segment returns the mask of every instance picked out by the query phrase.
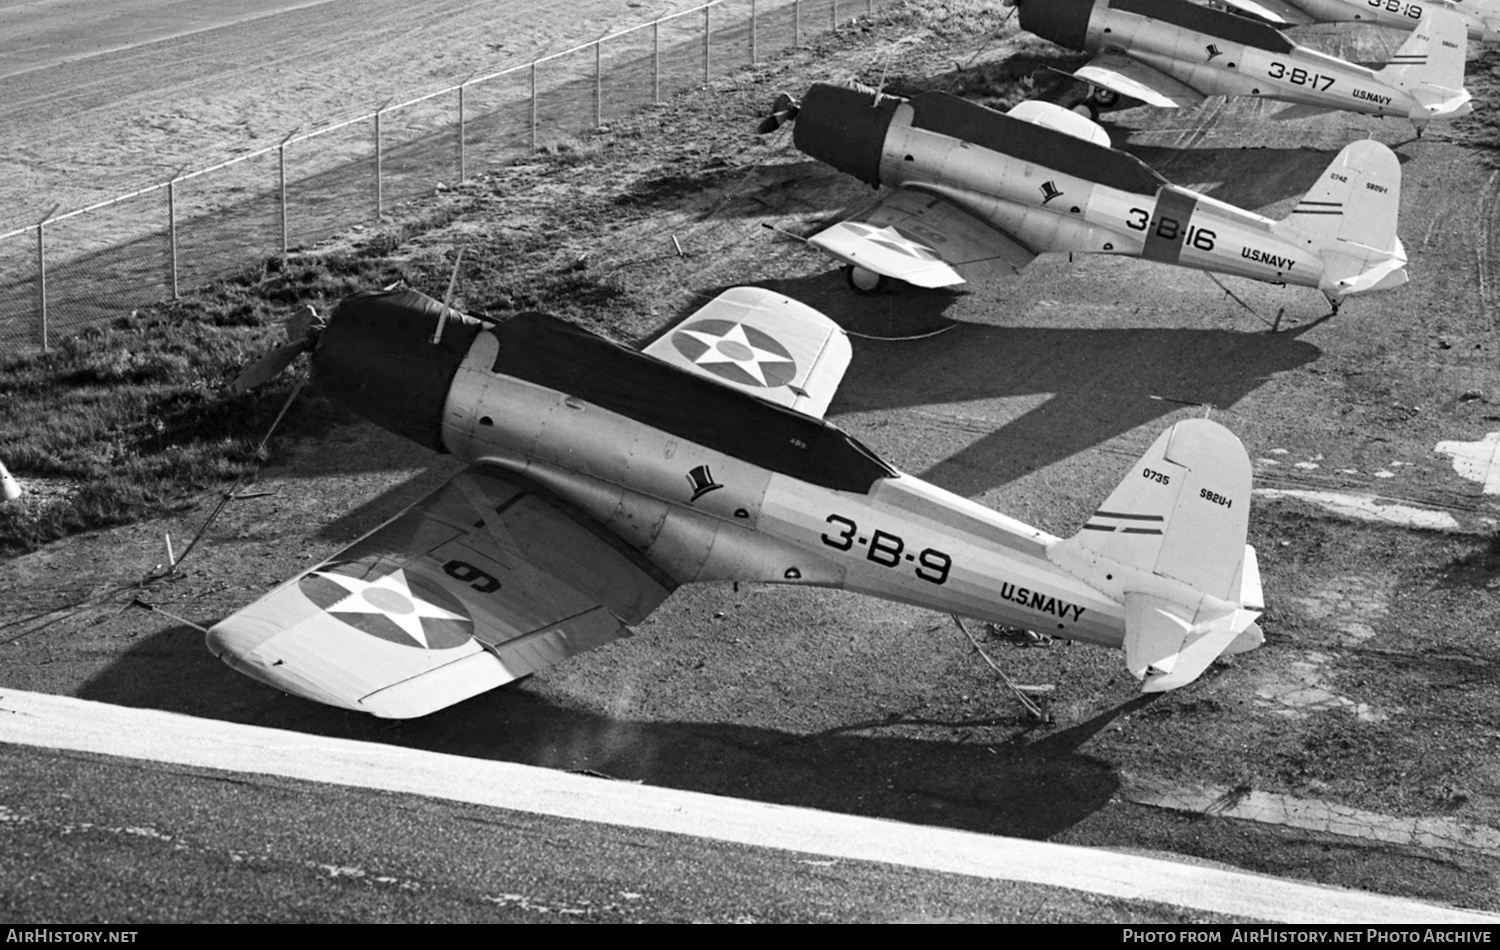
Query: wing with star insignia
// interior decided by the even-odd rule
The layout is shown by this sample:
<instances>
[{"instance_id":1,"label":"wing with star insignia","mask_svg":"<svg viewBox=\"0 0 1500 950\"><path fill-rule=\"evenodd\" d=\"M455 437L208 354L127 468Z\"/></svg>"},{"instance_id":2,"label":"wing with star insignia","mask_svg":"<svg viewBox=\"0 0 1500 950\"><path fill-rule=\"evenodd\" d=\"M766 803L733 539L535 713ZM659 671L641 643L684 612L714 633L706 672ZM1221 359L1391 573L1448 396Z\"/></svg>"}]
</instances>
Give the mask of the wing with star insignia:
<instances>
[{"instance_id":1,"label":"wing with star insignia","mask_svg":"<svg viewBox=\"0 0 1500 950\"><path fill-rule=\"evenodd\" d=\"M814 235L807 242L849 265L920 287L935 288L1020 272L1038 253L1008 234L979 219L943 197L906 186L889 193L868 208Z\"/></svg>"},{"instance_id":2,"label":"wing with star insignia","mask_svg":"<svg viewBox=\"0 0 1500 950\"><path fill-rule=\"evenodd\" d=\"M817 418L822 418L850 361L853 352L845 332L828 317L802 303L762 288L737 286L722 293L646 347L644 353L678 367Z\"/></svg>"},{"instance_id":3,"label":"wing with star insignia","mask_svg":"<svg viewBox=\"0 0 1500 950\"><path fill-rule=\"evenodd\" d=\"M666 598L677 583L594 520L524 479L485 465L476 465L377 530L214 626L207 635L210 649L237 670L283 690L318 701L387 718L409 718L430 713L622 636Z\"/></svg>"}]
</instances>

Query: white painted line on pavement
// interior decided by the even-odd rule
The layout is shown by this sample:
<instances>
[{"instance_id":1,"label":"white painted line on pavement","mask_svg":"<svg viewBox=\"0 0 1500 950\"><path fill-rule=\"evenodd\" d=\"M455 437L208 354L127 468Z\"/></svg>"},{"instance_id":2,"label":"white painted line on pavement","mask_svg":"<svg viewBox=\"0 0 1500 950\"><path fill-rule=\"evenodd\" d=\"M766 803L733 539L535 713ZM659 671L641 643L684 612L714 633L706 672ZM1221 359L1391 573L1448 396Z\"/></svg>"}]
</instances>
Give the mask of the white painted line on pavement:
<instances>
[{"instance_id":1,"label":"white painted line on pavement","mask_svg":"<svg viewBox=\"0 0 1500 950\"><path fill-rule=\"evenodd\" d=\"M1348 518L1434 530L1456 530L1460 528L1459 522L1449 513L1381 499L1376 496L1324 491L1285 489L1258 488L1253 490L1253 496L1265 499L1291 498L1308 502Z\"/></svg>"},{"instance_id":2,"label":"white painted line on pavement","mask_svg":"<svg viewBox=\"0 0 1500 950\"><path fill-rule=\"evenodd\" d=\"M853 860L871 861L1001 880L1021 881L1215 912L1242 919L1311 923L1500 923L1500 916L1202 866L1099 850L978 834L579 776L534 767L223 722L55 696L7 690L0 693L0 742L61 749L391 791L533 813Z\"/></svg>"}]
</instances>

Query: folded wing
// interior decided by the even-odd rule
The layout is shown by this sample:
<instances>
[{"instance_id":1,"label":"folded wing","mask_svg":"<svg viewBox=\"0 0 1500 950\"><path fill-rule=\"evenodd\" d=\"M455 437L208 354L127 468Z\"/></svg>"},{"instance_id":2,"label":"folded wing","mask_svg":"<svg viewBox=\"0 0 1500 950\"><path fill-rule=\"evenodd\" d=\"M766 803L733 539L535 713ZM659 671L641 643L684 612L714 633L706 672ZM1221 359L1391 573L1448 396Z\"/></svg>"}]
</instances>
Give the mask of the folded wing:
<instances>
[{"instance_id":1,"label":"folded wing","mask_svg":"<svg viewBox=\"0 0 1500 950\"><path fill-rule=\"evenodd\" d=\"M1195 89L1159 70L1119 52L1105 52L1096 56L1086 65L1073 73L1076 78L1110 89L1122 95L1141 100L1147 104L1162 107L1192 107L1201 104L1207 98Z\"/></svg>"},{"instance_id":2,"label":"folded wing","mask_svg":"<svg viewBox=\"0 0 1500 950\"><path fill-rule=\"evenodd\" d=\"M643 619L677 586L641 555L577 510L516 475L478 464L381 528L214 626L208 633L209 649L238 671L297 695L388 719L425 715L627 634L627 626Z\"/></svg>"},{"instance_id":3,"label":"folded wing","mask_svg":"<svg viewBox=\"0 0 1500 950\"><path fill-rule=\"evenodd\" d=\"M1037 256L1034 250L944 198L908 186L891 192L873 205L810 238L809 243L843 262L916 286L934 288L1019 272Z\"/></svg>"},{"instance_id":4,"label":"folded wing","mask_svg":"<svg viewBox=\"0 0 1500 950\"><path fill-rule=\"evenodd\" d=\"M745 390L761 398L819 418L823 416L853 355L847 335L835 322L813 308L778 293L757 287L734 287L722 293L645 348L644 353L719 383Z\"/></svg>"}]
</instances>

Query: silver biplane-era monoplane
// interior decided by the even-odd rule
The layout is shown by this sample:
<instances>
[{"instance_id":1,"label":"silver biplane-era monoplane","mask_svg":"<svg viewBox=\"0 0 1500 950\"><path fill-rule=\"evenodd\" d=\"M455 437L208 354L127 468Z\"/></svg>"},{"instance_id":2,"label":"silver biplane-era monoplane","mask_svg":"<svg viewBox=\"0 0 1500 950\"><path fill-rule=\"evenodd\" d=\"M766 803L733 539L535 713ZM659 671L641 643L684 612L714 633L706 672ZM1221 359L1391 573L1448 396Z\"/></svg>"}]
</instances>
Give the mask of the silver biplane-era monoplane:
<instances>
[{"instance_id":1,"label":"silver biplane-era monoplane","mask_svg":"<svg viewBox=\"0 0 1500 950\"><path fill-rule=\"evenodd\" d=\"M1170 183L1131 154L1111 148L1106 131L1088 118L1051 103L1023 102L1005 114L945 93L925 92L904 100L855 85L814 84L798 102L780 96L762 130L794 120L793 142L799 150L885 191L874 204L811 237L808 242L846 264L851 285L861 291L877 290L883 278L933 288L1017 272L1046 251L1116 254L1264 281L1318 287L1336 309L1348 295L1402 286L1407 280L1405 251L1397 234L1401 175L1400 162L1389 148L1371 139L1352 143L1340 152L1309 192L1279 222Z\"/></svg>"},{"instance_id":2,"label":"silver biplane-era monoplane","mask_svg":"<svg viewBox=\"0 0 1500 950\"><path fill-rule=\"evenodd\" d=\"M1465 22L1454 11L1433 5L1424 12L1413 33L1386 66L1376 71L1296 44L1273 27L1241 15L1200 6L1188 0L1006 0L1019 9L1021 28L1067 48L1088 52L1094 59L1072 75L1095 86L1160 107L1196 106L1213 95L1272 98L1322 108L1409 119L1420 133L1430 121L1460 117L1472 111L1471 96L1463 87L1467 36Z\"/></svg>"},{"instance_id":3,"label":"silver biplane-era monoplane","mask_svg":"<svg viewBox=\"0 0 1500 950\"><path fill-rule=\"evenodd\" d=\"M1254 549L1246 544L1252 473L1247 453L1230 431L1204 418L1179 422L1162 434L1075 536L1057 538L896 470L822 417L851 357L847 336L825 315L766 289L728 289L639 353L540 313L488 324L410 290L361 294L342 302L325 326L309 325L240 378L253 386L311 348L315 377L326 392L387 428L468 462L465 472L374 532L212 627L207 645L234 669L298 696L382 717L407 718L432 712L624 635L682 583L720 579L833 587L1119 648L1147 692L1190 684L1219 656L1260 646L1261 586Z\"/></svg>"},{"instance_id":4,"label":"silver biplane-era monoplane","mask_svg":"<svg viewBox=\"0 0 1500 950\"><path fill-rule=\"evenodd\" d=\"M1500 42L1500 0L1214 0L1218 3L1264 20L1280 28L1312 24L1350 22L1370 23L1410 31L1415 30L1427 10L1436 7L1452 10L1464 21L1469 38L1489 43Z\"/></svg>"}]
</instances>

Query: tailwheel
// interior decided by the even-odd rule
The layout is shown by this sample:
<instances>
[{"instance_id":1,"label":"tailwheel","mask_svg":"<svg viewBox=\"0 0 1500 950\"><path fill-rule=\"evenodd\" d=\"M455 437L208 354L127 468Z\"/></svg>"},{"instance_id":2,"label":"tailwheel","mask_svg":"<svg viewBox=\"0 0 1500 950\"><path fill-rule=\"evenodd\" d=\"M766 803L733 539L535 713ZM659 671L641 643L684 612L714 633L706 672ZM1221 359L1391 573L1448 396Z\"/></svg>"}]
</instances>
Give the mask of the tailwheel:
<instances>
[{"instance_id":1,"label":"tailwheel","mask_svg":"<svg viewBox=\"0 0 1500 950\"><path fill-rule=\"evenodd\" d=\"M889 284L888 279L884 276L864 268L852 265L845 265L844 270L846 279L851 289L860 294L874 294L886 288Z\"/></svg>"},{"instance_id":2,"label":"tailwheel","mask_svg":"<svg viewBox=\"0 0 1500 950\"><path fill-rule=\"evenodd\" d=\"M1098 86L1093 86L1090 91L1089 100L1097 109L1102 110L1113 108L1118 105L1121 95L1113 90Z\"/></svg>"}]
</instances>

